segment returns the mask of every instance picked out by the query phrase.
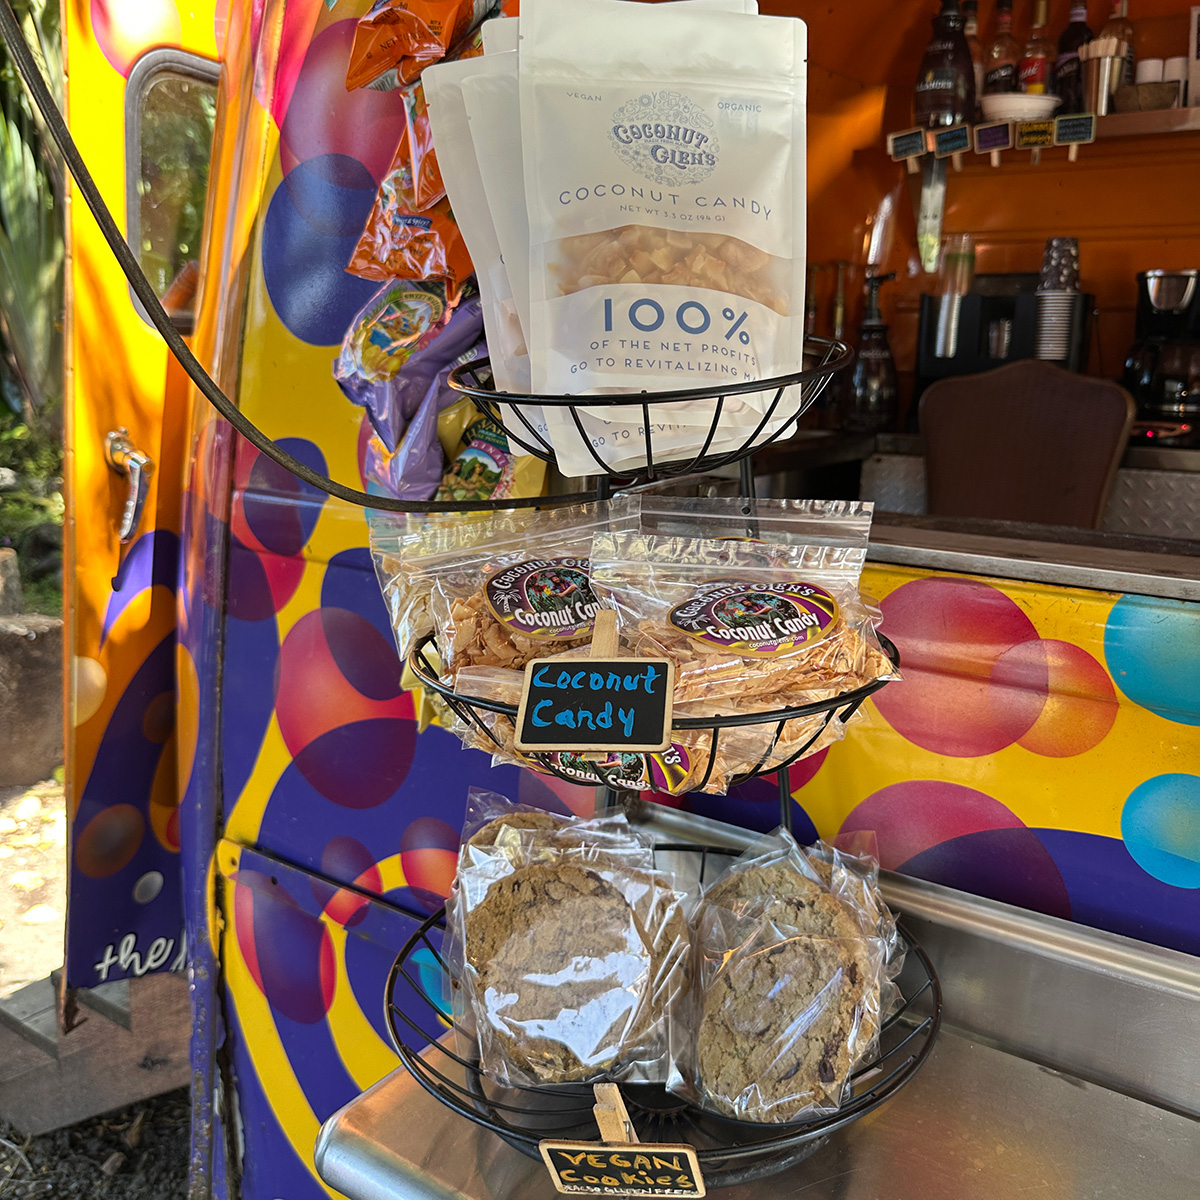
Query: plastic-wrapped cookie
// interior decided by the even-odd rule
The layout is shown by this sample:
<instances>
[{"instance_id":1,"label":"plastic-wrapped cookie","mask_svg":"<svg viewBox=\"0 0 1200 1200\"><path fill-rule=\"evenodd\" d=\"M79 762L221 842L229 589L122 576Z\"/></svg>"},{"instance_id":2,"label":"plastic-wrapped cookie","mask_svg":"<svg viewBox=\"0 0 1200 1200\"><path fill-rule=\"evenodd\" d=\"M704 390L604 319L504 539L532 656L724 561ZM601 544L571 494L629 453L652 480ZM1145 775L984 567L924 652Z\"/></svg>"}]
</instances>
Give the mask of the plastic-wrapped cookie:
<instances>
[{"instance_id":1,"label":"plastic-wrapped cookie","mask_svg":"<svg viewBox=\"0 0 1200 1200\"><path fill-rule=\"evenodd\" d=\"M861 1028L864 981L854 951L842 940L779 931L764 921L751 937L730 953L704 991L696 1045L696 1070L706 1105L736 1119L761 1122L786 1122L809 1110L829 1110L837 1107L853 1061L853 1046Z\"/></svg>"},{"instance_id":2,"label":"plastic-wrapped cookie","mask_svg":"<svg viewBox=\"0 0 1200 1200\"><path fill-rule=\"evenodd\" d=\"M743 1120L784 1123L809 1110L836 1109L849 1072L877 1032L883 947L878 939L866 937L849 909L790 859L732 869L706 893L699 934L704 963L694 1063L697 1083L708 1107Z\"/></svg>"},{"instance_id":3,"label":"plastic-wrapped cookie","mask_svg":"<svg viewBox=\"0 0 1200 1200\"><path fill-rule=\"evenodd\" d=\"M484 1069L500 1082L561 1082L599 1077L625 1057L640 1057L638 1044L649 1036L653 953L634 911L619 890L596 873L568 862L524 866L492 884L464 921L465 955Z\"/></svg>"}]
</instances>

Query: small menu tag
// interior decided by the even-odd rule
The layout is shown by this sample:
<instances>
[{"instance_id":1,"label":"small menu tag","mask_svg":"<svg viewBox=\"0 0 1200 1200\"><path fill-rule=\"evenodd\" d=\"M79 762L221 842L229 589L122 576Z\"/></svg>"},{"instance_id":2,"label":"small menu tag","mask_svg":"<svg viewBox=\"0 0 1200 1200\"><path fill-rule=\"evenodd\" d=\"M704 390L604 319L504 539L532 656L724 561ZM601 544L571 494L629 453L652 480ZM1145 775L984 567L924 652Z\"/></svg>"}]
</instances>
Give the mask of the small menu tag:
<instances>
[{"instance_id":1,"label":"small menu tag","mask_svg":"<svg viewBox=\"0 0 1200 1200\"><path fill-rule=\"evenodd\" d=\"M919 128L894 133L889 135L887 141L889 154L894 161L898 161L923 155L926 151L926 130Z\"/></svg>"},{"instance_id":2,"label":"small menu tag","mask_svg":"<svg viewBox=\"0 0 1200 1200\"><path fill-rule=\"evenodd\" d=\"M593 1109L603 1142L575 1142L544 1140L539 1143L540 1153L559 1193L595 1195L705 1197L706 1189L695 1150L689 1145L640 1143L617 1086L611 1083L593 1085L597 1102Z\"/></svg>"},{"instance_id":3,"label":"small menu tag","mask_svg":"<svg viewBox=\"0 0 1200 1200\"><path fill-rule=\"evenodd\" d=\"M539 1150L559 1193L644 1197L703 1197L706 1193L695 1151L691 1146L633 1143L614 1146L591 1142L569 1142L541 1141Z\"/></svg>"},{"instance_id":4,"label":"small menu tag","mask_svg":"<svg viewBox=\"0 0 1200 1200\"><path fill-rule=\"evenodd\" d=\"M963 125L934 133L934 153L937 158L943 158L962 153L971 149L971 130L969 126Z\"/></svg>"},{"instance_id":5,"label":"small menu tag","mask_svg":"<svg viewBox=\"0 0 1200 1200\"><path fill-rule=\"evenodd\" d=\"M1081 114L1058 117L1054 123L1054 145L1069 145L1090 144L1096 140L1096 114Z\"/></svg>"},{"instance_id":6,"label":"small menu tag","mask_svg":"<svg viewBox=\"0 0 1200 1200\"><path fill-rule=\"evenodd\" d=\"M591 658L538 659L526 665L523 692L517 715L515 747L526 752L578 751L661 752L670 746L674 664L670 659L617 658L616 620L612 610L603 609L596 613Z\"/></svg>"},{"instance_id":7,"label":"small menu tag","mask_svg":"<svg viewBox=\"0 0 1200 1200\"><path fill-rule=\"evenodd\" d=\"M1054 121L1027 121L1017 123L1016 130L1016 149L1038 149L1052 146L1054 142Z\"/></svg>"},{"instance_id":8,"label":"small menu tag","mask_svg":"<svg viewBox=\"0 0 1200 1200\"><path fill-rule=\"evenodd\" d=\"M1012 122L1002 121L984 125L976 126L974 131L975 151L980 154L1004 151L1012 148L1014 136Z\"/></svg>"}]
</instances>

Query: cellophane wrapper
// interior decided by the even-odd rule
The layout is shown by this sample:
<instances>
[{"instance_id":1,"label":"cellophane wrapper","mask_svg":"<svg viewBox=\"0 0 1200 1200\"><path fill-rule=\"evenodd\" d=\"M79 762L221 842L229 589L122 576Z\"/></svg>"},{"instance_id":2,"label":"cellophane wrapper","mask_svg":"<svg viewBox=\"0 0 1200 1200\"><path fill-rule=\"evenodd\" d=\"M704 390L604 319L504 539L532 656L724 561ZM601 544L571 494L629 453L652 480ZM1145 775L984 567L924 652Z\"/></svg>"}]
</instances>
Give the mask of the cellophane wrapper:
<instances>
[{"instance_id":1,"label":"cellophane wrapper","mask_svg":"<svg viewBox=\"0 0 1200 1200\"><path fill-rule=\"evenodd\" d=\"M669 657L675 664L675 705L709 704L734 697L734 711L769 711L823 701L881 679L896 679L899 675L874 636L881 614L858 590L870 529L871 505L858 502L794 502L706 501L703 509L711 534L703 537L689 534L689 519L661 500L657 519L644 496L638 530L598 532L592 549L592 583L597 595L617 609L622 640L640 657ZM655 518L667 532L647 532Z\"/></svg>"},{"instance_id":2,"label":"cellophane wrapper","mask_svg":"<svg viewBox=\"0 0 1200 1200\"><path fill-rule=\"evenodd\" d=\"M470 1015L461 1027L473 1032L482 1071L501 1084L526 1086L605 1079L661 1080L666 1076L670 1021L690 983L690 940L683 893L676 892L669 876L655 870L652 850L619 816L528 825L530 811L511 809L515 823L500 822L491 845L466 842L459 856L449 940L458 943L450 959L461 973L456 983ZM462 1047L473 1056L475 1045Z\"/></svg>"},{"instance_id":3,"label":"cellophane wrapper","mask_svg":"<svg viewBox=\"0 0 1200 1200\"><path fill-rule=\"evenodd\" d=\"M589 559L593 537L598 530L636 527L637 500L618 496L614 500L531 513L519 521L496 523L488 540L480 541L475 528L461 547L409 559L400 569L409 573L411 588L428 594L433 625L437 629L446 677L451 680L463 666L498 666L521 670L529 661L590 644L595 612L599 607L589 585Z\"/></svg>"},{"instance_id":4,"label":"cellophane wrapper","mask_svg":"<svg viewBox=\"0 0 1200 1200\"><path fill-rule=\"evenodd\" d=\"M684 1018L673 1025L671 1090L721 1115L761 1123L783 1123L835 1112L849 1096L849 1074L875 1050L889 1004L889 937L894 929L866 863L849 863L830 847L820 846L809 855L784 830L759 839L706 891L694 921L697 975Z\"/></svg>"}]
</instances>

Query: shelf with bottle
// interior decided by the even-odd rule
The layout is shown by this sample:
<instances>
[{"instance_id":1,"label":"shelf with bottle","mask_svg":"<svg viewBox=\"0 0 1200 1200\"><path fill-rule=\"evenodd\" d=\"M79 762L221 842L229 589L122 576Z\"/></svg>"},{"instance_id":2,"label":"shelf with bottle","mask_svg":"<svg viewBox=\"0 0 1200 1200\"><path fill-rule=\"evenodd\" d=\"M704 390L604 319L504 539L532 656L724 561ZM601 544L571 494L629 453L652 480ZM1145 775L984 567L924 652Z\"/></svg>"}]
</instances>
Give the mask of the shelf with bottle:
<instances>
[{"instance_id":1,"label":"shelf with bottle","mask_svg":"<svg viewBox=\"0 0 1200 1200\"><path fill-rule=\"evenodd\" d=\"M887 135L887 150L895 162L908 162L914 174L920 161L926 154L959 159L953 165L960 170L966 152L988 156L993 166L999 166L1004 151L1030 151L1035 165L1040 159L1041 151L1053 147L1067 146L1069 161L1076 161L1079 146L1094 142L1128 138L1143 139L1167 135L1200 133L1200 107L1185 107L1097 116L1093 114L1070 114L1039 121L996 122L957 126L944 130L910 129Z\"/></svg>"},{"instance_id":2,"label":"shelf with bottle","mask_svg":"<svg viewBox=\"0 0 1200 1200\"><path fill-rule=\"evenodd\" d=\"M1031 29L1023 42L1013 35L1012 0L997 0L994 29L985 45L979 41L977 0L942 0L919 71L914 92L914 127L888 136L888 151L895 161L906 161L910 172L916 174L922 157L951 158L955 170L962 170L972 150L998 167L1004 150L1028 150L1035 166L1048 148L1066 145L1069 162L1078 159L1078 146L1109 138L1145 138L1200 129L1200 108L1159 107L1185 98L1169 95L1170 84L1138 84L1133 68L1134 27L1128 18L1128 0L1112 0L1112 13L1096 37L1088 24L1088 5L1072 3L1067 23L1056 41L1050 37L1048 0L1034 0ZM1163 95L1141 94L1157 88Z\"/></svg>"}]
</instances>

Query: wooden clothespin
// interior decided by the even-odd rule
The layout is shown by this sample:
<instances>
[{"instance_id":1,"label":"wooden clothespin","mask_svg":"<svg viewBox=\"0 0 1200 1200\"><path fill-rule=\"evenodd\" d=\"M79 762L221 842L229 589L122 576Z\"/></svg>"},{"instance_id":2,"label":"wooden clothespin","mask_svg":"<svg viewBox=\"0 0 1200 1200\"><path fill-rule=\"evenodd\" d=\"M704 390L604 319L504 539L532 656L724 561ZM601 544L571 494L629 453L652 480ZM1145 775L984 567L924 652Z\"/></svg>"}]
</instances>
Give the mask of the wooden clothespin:
<instances>
[{"instance_id":1,"label":"wooden clothespin","mask_svg":"<svg viewBox=\"0 0 1200 1200\"><path fill-rule=\"evenodd\" d=\"M594 1084L594 1091L596 1102L593 1109L603 1142L609 1144L639 1144L639 1138L633 1126L617 1085L612 1083Z\"/></svg>"}]
</instances>

